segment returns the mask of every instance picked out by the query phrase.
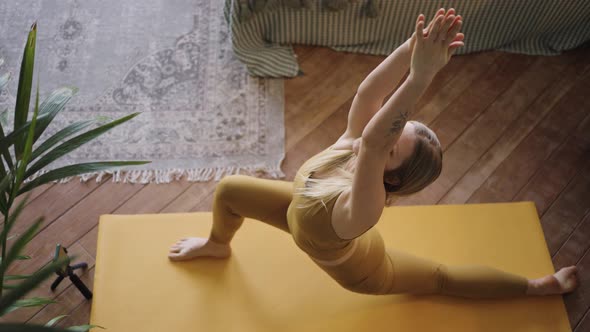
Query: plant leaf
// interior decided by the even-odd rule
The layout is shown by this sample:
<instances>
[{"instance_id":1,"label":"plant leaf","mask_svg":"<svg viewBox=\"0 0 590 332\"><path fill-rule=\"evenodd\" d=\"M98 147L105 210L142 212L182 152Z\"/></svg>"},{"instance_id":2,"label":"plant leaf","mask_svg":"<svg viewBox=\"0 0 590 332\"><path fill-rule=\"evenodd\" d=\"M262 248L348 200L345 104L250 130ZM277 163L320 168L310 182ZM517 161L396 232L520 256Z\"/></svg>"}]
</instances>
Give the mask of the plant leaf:
<instances>
[{"instance_id":1,"label":"plant leaf","mask_svg":"<svg viewBox=\"0 0 590 332\"><path fill-rule=\"evenodd\" d=\"M54 325L60 320L68 316L69 315L61 315L56 317L55 317L45 324L46 327L50 327Z\"/></svg>"},{"instance_id":2,"label":"plant leaf","mask_svg":"<svg viewBox=\"0 0 590 332\"><path fill-rule=\"evenodd\" d=\"M36 222L27 229L15 242L7 253L4 260L0 266L0 275L4 275L8 267L16 258L16 257L22 250L26 245L35 235L43 220L43 218L41 217L36 220Z\"/></svg>"},{"instance_id":3,"label":"plant leaf","mask_svg":"<svg viewBox=\"0 0 590 332\"><path fill-rule=\"evenodd\" d=\"M5 323L0 325L0 332L69 332L68 330L54 327L49 327L38 325L33 325L21 323Z\"/></svg>"},{"instance_id":4,"label":"plant leaf","mask_svg":"<svg viewBox=\"0 0 590 332\"><path fill-rule=\"evenodd\" d=\"M24 125L16 130L15 130L7 135L6 136L1 126L0 127L0 152L4 158L8 165L8 169L13 169L16 161L13 162L12 158L9 152L10 146L14 145L19 138L23 136L29 131L32 121L29 121ZM44 114L39 114L37 118L37 123L45 118L49 117L51 114L46 113Z\"/></svg>"},{"instance_id":5,"label":"plant leaf","mask_svg":"<svg viewBox=\"0 0 590 332\"><path fill-rule=\"evenodd\" d=\"M28 36L28 40L24 49L20 72L19 77L19 81L15 108L14 131L15 131L27 122L31 92L31 88L34 69L34 64L36 41L36 21L32 26ZM18 136L14 146L16 159L19 160L24 150L24 136Z\"/></svg>"},{"instance_id":6,"label":"plant leaf","mask_svg":"<svg viewBox=\"0 0 590 332\"><path fill-rule=\"evenodd\" d=\"M117 126L137 116L140 113L133 113L133 114L126 116L94 129L73 138L61 144L40 158L26 173L25 178L27 178L34 174L41 169L62 156L72 151Z\"/></svg>"},{"instance_id":7,"label":"plant leaf","mask_svg":"<svg viewBox=\"0 0 590 332\"><path fill-rule=\"evenodd\" d=\"M32 276L33 275L8 275L4 276L4 278L5 281L12 280L19 280L26 279Z\"/></svg>"},{"instance_id":8,"label":"plant leaf","mask_svg":"<svg viewBox=\"0 0 590 332\"><path fill-rule=\"evenodd\" d=\"M46 183L72 176L93 172L112 169L113 167L132 166L150 163L149 161L111 161L107 162L101 162L87 163L65 166L64 167L52 170L44 174L29 182L19 191L18 196L37 187Z\"/></svg>"},{"instance_id":9,"label":"plant leaf","mask_svg":"<svg viewBox=\"0 0 590 332\"><path fill-rule=\"evenodd\" d=\"M25 299L21 300L18 300L6 310L3 314L7 314L20 308L27 307L34 307L43 306L47 304L56 303L58 302L45 298L36 297L34 298Z\"/></svg>"},{"instance_id":10,"label":"plant leaf","mask_svg":"<svg viewBox=\"0 0 590 332\"><path fill-rule=\"evenodd\" d=\"M31 161L37 159L39 156L64 139L86 128L96 122L95 120L87 120L74 123L66 127L53 135L40 145L33 153L31 157Z\"/></svg>"},{"instance_id":11,"label":"plant leaf","mask_svg":"<svg viewBox=\"0 0 590 332\"><path fill-rule=\"evenodd\" d=\"M66 104L73 96L78 90L77 88L73 87L63 87L53 91L52 94L43 101L39 108L39 114L43 114L45 116L38 120L37 128L35 130L35 134L33 142L35 143L49 125L57 115L61 111L62 111Z\"/></svg>"},{"instance_id":12,"label":"plant leaf","mask_svg":"<svg viewBox=\"0 0 590 332\"><path fill-rule=\"evenodd\" d=\"M9 148L12 143L11 143L9 138L5 136L2 126L0 126L0 154L3 156L6 163L9 169L13 169L13 164L12 158L9 152ZM4 167L2 164L2 169L4 169Z\"/></svg>"},{"instance_id":13,"label":"plant leaf","mask_svg":"<svg viewBox=\"0 0 590 332\"><path fill-rule=\"evenodd\" d=\"M19 202L14 211L10 213L7 220L6 220L1 232L0 233L0 239L4 239L10 232L17 219L21 213L28 199L29 195L27 197ZM5 261L0 261L0 275L4 275L4 266L10 264L10 262L5 265ZM15 246L17 241L22 238L23 235L21 235L16 239ZM4 257L8 259L8 256ZM0 188L2 186L0 183ZM19 254L17 252L17 257Z\"/></svg>"},{"instance_id":14,"label":"plant leaf","mask_svg":"<svg viewBox=\"0 0 590 332\"><path fill-rule=\"evenodd\" d=\"M33 276L25 280L19 284L17 288L5 294L0 300L0 315L3 315L5 310L6 310L11 306L19 299L35 288L43 281L46 279L58 269L62 267L67 261L64 257L50 263L46 266L40 270L36 272Z\"/></svg>"},{"instance_id":15,"label":"plant leaf","mask_svg":"<svg viewBox=\"0 0 590 332\"><path fill-rule=\"evenodd\" d=\"M33 117L29 131L26 140L24 148L24 152L18 168L15 183L12 189L13 195L12 197L17 197L19 189L22 183L25 178L24 177L32 152L33 139L34 137L37 118L39 107L39 78L38 80L36 98Z\"/></svg>"},{"instance_id":16,"label":"plant leaf","mask_svg":"<svg viewBox=\"0 0 590 332\"><path fill-rule=\"evenodd\" d=\"M4 200L5 196L4 195L8 188L10 183L11 183L12 178L11 174L7 174L9 175L4 176L2 180L1 182L0 180L0 195L2 195L2 201L5 202Z\"/></svg>"},{"instance_id":17,"label":"plant leaf","mask_svg":"<svg viewBox=\"0 0 590 332\"><path fill-rule=\"evenodd\" d=\"M8 213L7 200L7 195L10 191L10 185L12 182L13 177L11 173L10 173L3 175L2 181L0 181L0 206L2 214L4 215ZM2 163L2 160L0 160L0 163Z\"/></svg>"}]
</instances>

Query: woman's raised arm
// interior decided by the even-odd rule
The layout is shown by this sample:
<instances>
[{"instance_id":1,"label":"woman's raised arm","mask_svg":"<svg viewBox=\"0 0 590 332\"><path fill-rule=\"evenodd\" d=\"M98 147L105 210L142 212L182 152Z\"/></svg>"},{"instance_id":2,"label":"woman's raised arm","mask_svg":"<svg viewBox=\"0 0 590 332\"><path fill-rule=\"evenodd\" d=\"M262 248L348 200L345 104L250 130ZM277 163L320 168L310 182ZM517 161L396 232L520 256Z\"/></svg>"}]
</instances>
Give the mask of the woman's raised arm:
<instances>
[{"instance_id":1,"label":"woman's raised arm","mask_svg":"<svg viewBox=\"0 0 590 332\"><path fill-rule=\"evenodd\" d=\"M386 196L383 180L384 173L390 150L401 134L406 122L413 111L415 103L425 90L436 73L445 65L455 49L462 45L463 36L458 34L461 24L460 19L455 22L454 15L444 16L438 16L427 36L423 33L424 17L419 15L416 25L416 42L411 60L411 71L409 77L370 121L363 131L351 190L341 194L343 209L333 211L333 228L341 238L354 238L376 224L379 219L383 209Z\"/></svg>"},{"instance_id":2,"label":"woman's raised arm","mask_svg":"<svg viewBox=\"0 0 590 332\"><path fill-rule=\"evenodd\" d=\"M389 149L398 139L408 119L414 110L415 104L431 82L436 73L446 65L457 48L463 45L463 34L459 33L462 23L461 19L453 15L445 16L438 16L427 36L423 33L424 18L421 14L416 21L416 43L411 60L411 70L407 79L387 102L369 122L362 132L363 142L374 147Z\"/></svg>"},{"instance_id":3,"label":"woman's raised arm","mask_svg":"<svg viewBox=\"0 0 590 332\"><path fill-rule=\"evenodd\" d=\"M348 122L346 132L341 136L345 138L354 139L360 137L366 125L382 106L384 100L399 83L406 74L410 66L411 57L416 38L415 34L396 49L369 74L361 83L358 88L352 103L348 116ZM426 35L437 17L441 15L447 17L454 14L454 9L450 9L446 12L441 8L434 16L424 32Z\"/></svg>"}]
</instances>

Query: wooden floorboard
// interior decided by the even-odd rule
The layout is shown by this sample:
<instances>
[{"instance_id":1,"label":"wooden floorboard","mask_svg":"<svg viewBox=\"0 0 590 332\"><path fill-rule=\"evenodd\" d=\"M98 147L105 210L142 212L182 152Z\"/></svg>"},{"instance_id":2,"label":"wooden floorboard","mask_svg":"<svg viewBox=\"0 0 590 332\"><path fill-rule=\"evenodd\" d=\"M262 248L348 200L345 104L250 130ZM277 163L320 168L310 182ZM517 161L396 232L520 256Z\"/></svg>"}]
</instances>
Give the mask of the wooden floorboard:
<instances>
[{"instance_id":1,"label":"wooden floorboard","mask_svg":"<svg viewBox=\"0 0 590 332\"><path fill-rule=\"evenodd\" d=\"M29 204L46 191L54 185L54 183L47 183L49 184L42 185L33 189L27 193L20 196L16 198L13 207L18 206L19 202L26 198L27 200L26 204Z\"/></svg>"},{"instance_id":2,"label":"wooden floorboard","mask_svg":"<svg viewBox=\"0 0 590 332\"><path fill-rule=\"evenodd\" d=\"M581 276L581 282L576 292L564 296L564 302L569 315L570 324L573 330L586 332L586 330L582 330L576 329L587 312L590 307L590 263L590 255L587 251L577 265L578 271L578 275Z\"/></svg>"},{"instance_id":3,"label":"wooden floorboard","mask_svg":"<svg viewBox=\"0 0 590 332\"><path fill-rule=\"evenodd\" d=\"M84 198L106 182L98 183L94 181L89 181L85 183L80 183L76 181L71 181L64 184L57 184L45 191L38 197L29 203L27 207L21 214L19 223L15 225L13 232L20 233L32 225L34 219L40 216L44 216L44 223L41 230L45 229L59 217L65 213L73 206L84 199Z\"/></svg>"},{"instance_id":4,"label":"wooden floorboard","mask_svg":"<svg viewBox=\"0 0 590 332\"><path fill-rule=\"evenodd\" d=\"M454 101L432 122L431 127L437 134L445 152L443 169L439 178L426 189L417 194L399 199L397 204L406 205L415 205L436 204L495 141L512 119L518 115L521 110L517 109L500 109L494 107L495 101L507 91L514 82L518 80L537 59L520 55L510 54L502 54L490 67L487 72L478 78L461 96ZM486 111L492 106L493 112Z\"/></svg>"},{"instance_id":5,"label":"wooden floorboard","mask_svg":"<svg viewBox=\"0 0 590 332\"><path fill-rule=\"evenodd\" d=\"M488 178L478 190L469 198L468 202L491 202L511 200L528 181L535 172L553 152L567 137L569 133L577 127L587 114L587 110L590 105L590 101L582 95L590 81L590 70L570 91L561 98L557 105L553 107L549 114L502 163Z\"/></svg>"},{"instance_id":6,"label":"wooden floorboard","mask_svg":"<svg viewBox=\"0 0 590 332\"><path fill-rule=\"evenodd\" d=\"M334 52L326 48L319 48L300 65L306 75L288 81L285 85L285 103L289 106L285 108L285 123L291 124L286 129L286 137L285 150L288 151L297 142L315 128L333 112L334 105L340 105L354 94L364 78L379 62L379 57L357 54L348 54L344 57L333 57Z\"/></svg>"},{"instance_id":7,"label":"wooden floorboard","mask_svg":"<svg viewBox=\"0 0 590 332\"><path fill-rule=\"evenodd\" d=\"M474 83L480 77L486 72L495 67L491 66L502 53L498 52L485 52L463 57L455 57L451 61L435 78L432 83L416 105L417 112L412 118L426 124L430 124L442 112L454 101L461 98L463 92Z\"/></svg>"},{"instance_id":8,"label":"wooden floorboard","mask_svg":"<svg viewBox=\"0 0 590 332\"><path fill-rule=\"evenodd\" d=\"M576 264L584 276L590 275L590 191L590 120L588 98L590 50L585 48L554 57L529 56L499 52L486 52L456 57L439 73L418 103L414 119L430 125L438 134L445 150L443 175L422 193L400 199L400 205L530 200L536 203L555 268ZM101 214L173 213L195 211L211 211L216 181L193 183L181 181L166 185L137 185L113 183L108 179L102 182L50 184L35 190L29 200L18 229L21 233L37 216L45 216L45 225L25 251L34 259L14 266L10 273L30 273L48 261L57 242L62 243L90 266L81 276L90 287L93 281L98 219ZM285 81L285 158L281 168L290 182L303 162L335 141L346 128L347 114L358 85L385 57L336 52L327 48L295 46L304 75ZM3 321L28 321L42 324L58 315L69 314L58 326L68 326L88 323L91 304L66 279L55 292L49 291L50 280L30 295L55 298L59 303L15 312L4 317ZM576 332L587 331L589 325L590 284L585 276L578 291L564 297L570 321Z\"/></svg>"},{"instance_id":9,"label":"wooden floorboard","mask_svg":"<svg viewBox=\"0 0 590 332\"><path fill-rule=\"evenodd\" d=\"M553 258L553 262L556 269L578 264L583 256L590 248L590 229L590 210L579 223L564 243L562 247L559 248Z\"/></svg>"},{"instance_id":10,"label":"wooden floorboard","mask_svg":"<svg viewBox=\"0 0 590 332\"><path fill-rule=\"evenodd\" d=\"M586 332L590 331L590 310L586 312L584 317L583 318L575 329L574 332Z\"/></svg>"},{"instance_id":11,"label":"wooden floorboard","mask_svg":"<svg viewBox=\"0 0 590 332\"><path fill-rule=\"evenodd\" d=\"M545 72L545 82L550 83L544 89L540 88L536 89L538 96L526 109L502 134L498 140L454 185L452 189L448 191L438 203L443 204L461 204L467 202L477 189L482 186L497 168L551 110L562 97L576 84L580 84L580 65L584 65L585 58L582 54L578 54L577 60L569 64L563 63L567 68L559 67L549 73ZM516 104L510 105L500 105L499 107L519 108ZM511 94L507 92L505 100L511 102ZM585 66L590 69L590 62ZM504 197L504 201L510 199ZM516 89L520 88L515 84Z\"/></svg>"},{"instance_id":12,"label":"wooden floorboard","mask_svg":"<svg viewBox=\"0 0 590 332\"><path fill-rule=\"evenodd\" d=\"M590 304L590 300L588 294L590 290L590 280L589 276L590 270L587 262L582 259L587 256L590 248L590 211L588 211L583 219L577 225L568 238L554 256L552 260L556 270L567 266L576 265L579 270L578 274L580 277L580 284L579 288L576 292L564 296L564 301L568 312L571 326L576 326L580 320L582 315L589 310ZM582 332L587 330L578 330Z\"/></svg>"},{"instance_id":13,"label":"wooden floorboard","mask_svg":"<svg viewBox=\"0 0 590 332\"><path fill-rule=\"evenodd\" d=\"M513 199L516 201L534 201L540 216L544 215L550 205L571 180L576 173L582 168L585 160L590 150L590 113L588 113L585 120L580 124L579 129L566 140L537 170L535 174Z\"/></svg>"},{"instance_id":14,"label":"wooden floorboard","mask_svg":"<svg viewBox=\"0 0 590 332\"><path fill-rule=\"evenodd\" d=\"M577 225L590 210L590 173L590 156L586 156L586 162L570 182L541 219L541 223L546 234L550 234L546 238L548 247L551 254L554 255L570 235Z\"/></svg>"}]
</instances>

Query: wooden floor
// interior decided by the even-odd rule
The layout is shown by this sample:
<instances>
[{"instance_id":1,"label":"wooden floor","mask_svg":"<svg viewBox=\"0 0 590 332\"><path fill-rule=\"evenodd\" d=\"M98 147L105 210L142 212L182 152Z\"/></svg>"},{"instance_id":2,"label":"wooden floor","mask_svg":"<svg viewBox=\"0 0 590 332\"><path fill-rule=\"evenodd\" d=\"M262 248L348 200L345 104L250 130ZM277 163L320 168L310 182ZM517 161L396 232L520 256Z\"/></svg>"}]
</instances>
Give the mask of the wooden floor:
<instances>
[{"instance_id":1,"label":"wooden floor","mask_svg":"<svg viewBox=\"0 0 590 332\"><path fill-rule=\"evenodd\" d=\"M418 112L414 118L429 125L437 132L445 150L444 169L439 179L424 192L401 200L401 204L445 204L533 200L536 204L550 251L556 269L573 264L578 265L581 284L577 291L564 297L572 328L575 332L590 331L590 160L590 50L586 47L555 57L530 56L496 52L490 52L454 57L451 62L437 77L418 105ZM90 265L82 277L88 286L93 284L98 218L101 214L161 213L211 210L215 183L194 183L180 182L167 185L140 185L116 184L109 181L81 183L75 182L49 185L36 190L15 232L21 231L38 216L46 216L44 227L29 246L28 253L34 259L14 268L13 273L30 273L50 259L55 243L61 243ZM345 130L347 113L358 85L364 78L384 57L334 52L326 48L297 47L296 52L305 75L285 82L286 157L282 166L288 181L292 180L295 172L305 160L334 142ZM31 295L53 297L59 302L45 307L16 311L4 320L43 323L58 315L70 314L60 325L68 326L88 323L91 304L68 282L63 282L53 295L49 290L50 280Z\"/></svg>"}]
</instances>

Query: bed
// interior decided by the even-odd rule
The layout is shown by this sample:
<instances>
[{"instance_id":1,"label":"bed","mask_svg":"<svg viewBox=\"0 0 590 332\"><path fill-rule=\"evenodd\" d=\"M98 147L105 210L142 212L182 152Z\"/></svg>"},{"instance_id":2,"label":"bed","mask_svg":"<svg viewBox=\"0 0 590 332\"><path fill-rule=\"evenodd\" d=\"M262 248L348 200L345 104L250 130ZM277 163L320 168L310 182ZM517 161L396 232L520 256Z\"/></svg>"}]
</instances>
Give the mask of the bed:
<instances>
[{"instance_id":1,"label":"bed","mask_svg":"<svg viewBox=\"0 0 590 332\"><path fill-rule=\"evenodd\" d=\"M424 12L428 20L439 7L454 8L464 17L463 31L466 36L465 42L466 46L458 50L457 55L487 50L495 50L534 55L555 55L578 46L590 39L590 1L577 0L561 1L501 0L496 1L476 0L456 2L452 1L402 0L225 0L224 13L229 29L230 38L235 56L246 65L248 71L251 75L261 77L294 77L302 74L292 47L293 44L324 46L340 51L379 55L388 55L411 35L417 15Z\"/></svg>"}]
</instances>

